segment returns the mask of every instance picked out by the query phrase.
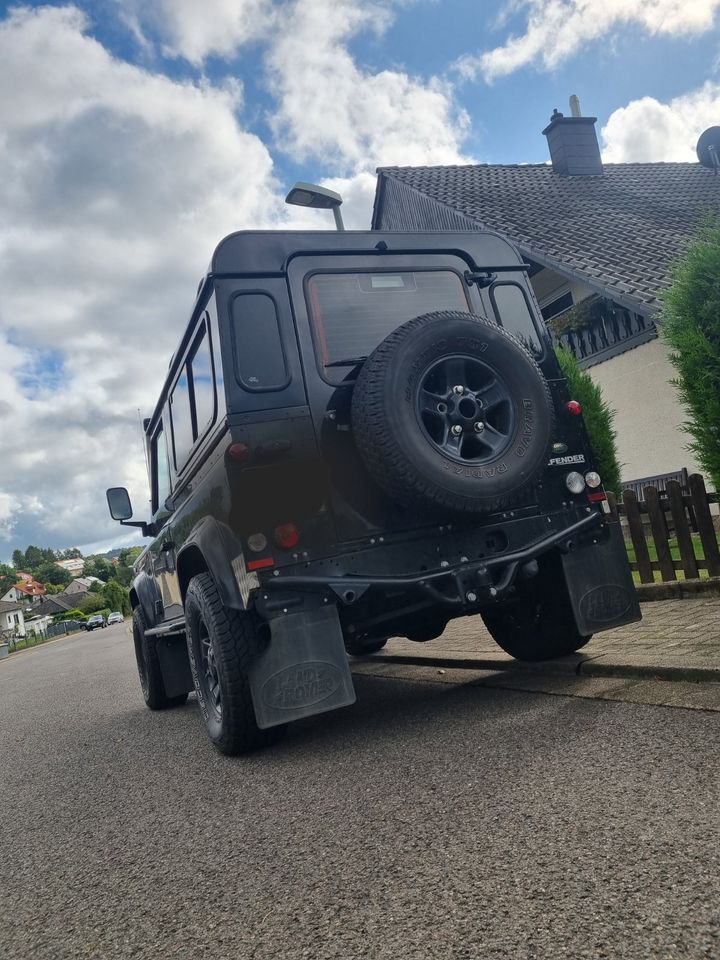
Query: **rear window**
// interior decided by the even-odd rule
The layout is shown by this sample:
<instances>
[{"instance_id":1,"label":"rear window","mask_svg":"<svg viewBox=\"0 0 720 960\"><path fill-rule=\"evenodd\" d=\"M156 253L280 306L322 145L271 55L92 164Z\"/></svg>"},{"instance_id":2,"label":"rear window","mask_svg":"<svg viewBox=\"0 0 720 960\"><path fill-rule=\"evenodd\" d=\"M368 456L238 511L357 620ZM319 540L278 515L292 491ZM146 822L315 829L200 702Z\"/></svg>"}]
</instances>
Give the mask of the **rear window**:
<instances>
[{"instance_id":1,"label":"rear window","mask_svg":"<svg viewBox=\"0 0 720 960\"><path fill-rule=\"evenodd\" d=\"M409 320L421 314L442 310L470 311L461 276L449 270L414 272L316 273L307 280L307 299L318 358L329 379L338 382L354 376L354 363L367 357L388 334Z\"/></svg>"}]
</instances>

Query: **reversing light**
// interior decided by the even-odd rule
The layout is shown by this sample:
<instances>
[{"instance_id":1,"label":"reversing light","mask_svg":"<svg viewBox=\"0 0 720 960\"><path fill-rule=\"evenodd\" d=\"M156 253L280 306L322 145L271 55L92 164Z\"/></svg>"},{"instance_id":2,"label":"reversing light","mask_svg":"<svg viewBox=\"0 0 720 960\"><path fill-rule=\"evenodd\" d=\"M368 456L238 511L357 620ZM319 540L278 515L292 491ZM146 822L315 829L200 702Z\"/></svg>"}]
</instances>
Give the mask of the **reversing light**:
<instances>
[{"instance_id":1,"label":"reversing light","mask_svg":"<svg viewBox=\"0 0 720 960\"><path fill-rule=\"evenodd\" d=\"M585 474L585 482L587 486L592 488L596 488L600 486L602 481L600 476L596 471L591 471Z\"/></svg>"},{"instance_id":2,"label":"reversing light","mask_svg":"<svg viewBox=\"0 0 720 960\"><path fill-rule=\"evenodd\" d=\"M256 553L264 551L267 546L267 539L264 534L260 533L250 535L247 539L247 544L250 550Z\"/></svg>"},{"instance_id":3,"label":"reversing light","mask_svg":"<svg viewBox=\"0 0 720 960\"><path fill-rule=\"evenodd\" d=\"M585 478L579 473L575 471L571 471L566 475L565 480L566 485L569 491L574 494L581 494L585 489Z\"/></svg>"},{"instance_id":4,"label":"reversing light","mask_svg":"<svg viewBox=\"0 0 720 960\"><path fill-rule=\"evenodd\" d=\"M286 523L275 528L273 536L276 544L281 548L286 550L294 548L299 543L300 537L300 533L297 527L294 523Z\"/></svg>"},{"instance_id":5,"label":"reversing light","mask_svg":"<svg viewBox=\"0 0 720 960\"><path fill-rule=\"evenodd\" d=\"M250 458L251 454L250 448L246 444L239 442L230 445L228 449L228 454L231 459L236 462L245 462Z\"/></svg>"},{"instance_id":6,"label":"reversing light","mask_svg":"<svg viewBox=\"0 0 720 960\"><path fill-rule=\"evenodd\" d=\"M569 414L573 416L579 416L582 412L582 408L579 402L574 400L571 400L566 403L566 409Z\"/></svg>"}]
</instances>

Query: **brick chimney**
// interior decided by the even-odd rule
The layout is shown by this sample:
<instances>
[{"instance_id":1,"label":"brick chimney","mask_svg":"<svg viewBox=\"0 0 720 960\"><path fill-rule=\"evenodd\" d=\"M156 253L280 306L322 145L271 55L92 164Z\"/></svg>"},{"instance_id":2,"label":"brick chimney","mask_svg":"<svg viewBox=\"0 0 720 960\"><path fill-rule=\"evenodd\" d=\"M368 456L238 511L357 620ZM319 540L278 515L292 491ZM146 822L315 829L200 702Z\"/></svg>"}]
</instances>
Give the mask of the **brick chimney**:
<instances>
[{"instance_id":1,"label":"brick chimney","mask_svg":"<svg viewBox=\"0 0 720 960\"><path fill-rule=\"evenodd\" d=\"M603 168L595 129L596 117L581 117L579 102L574 94L570 99L572 115L567 117L555 109L549 124L542 132L547 138L554 173L564 176L602 176Z\"/></svg>"}]
</instances>

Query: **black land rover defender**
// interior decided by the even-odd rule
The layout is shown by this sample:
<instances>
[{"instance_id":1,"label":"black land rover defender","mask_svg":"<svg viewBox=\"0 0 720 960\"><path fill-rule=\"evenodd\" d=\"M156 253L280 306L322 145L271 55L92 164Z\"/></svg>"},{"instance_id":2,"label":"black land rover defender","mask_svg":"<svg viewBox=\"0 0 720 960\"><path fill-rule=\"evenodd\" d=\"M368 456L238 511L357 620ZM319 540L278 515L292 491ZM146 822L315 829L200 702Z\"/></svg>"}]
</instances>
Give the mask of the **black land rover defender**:
<instances>
[{"instance_id":1,"label":"black land rover defender","mask_svg":"<svg viewBox=\"0 0 720 960\"><path fill-rule=\"evenodd\" d=\"M135 648L143 695L152 710L181 704L194 687L211 741L225 754L239 753L274 741L288 721L351 704L355 696L347 656L376 653L392 635L422 642L438 637L452 618L478 614L502 649L525 661L562 656L583 647L592 633L640 619L639 609L618 524L610 521L578 404L569 396L519 255L506 241L491 233L243 232L226 237L216 250L152 416L145 421L153 517L140 525L152 541L138 560L131 594ZM113 487L107 495L113 517L127 523L132 513L126 490Z\"/></svg>"}]
</instances>

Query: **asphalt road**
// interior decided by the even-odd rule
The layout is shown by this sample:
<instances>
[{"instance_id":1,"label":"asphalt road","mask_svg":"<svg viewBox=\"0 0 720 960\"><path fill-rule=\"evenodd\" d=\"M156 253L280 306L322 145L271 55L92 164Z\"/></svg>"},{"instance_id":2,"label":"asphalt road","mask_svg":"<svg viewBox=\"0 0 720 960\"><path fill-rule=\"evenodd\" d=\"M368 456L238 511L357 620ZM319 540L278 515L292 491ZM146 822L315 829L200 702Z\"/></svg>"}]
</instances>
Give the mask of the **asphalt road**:
<instances>
[{"instance_id":1,"label":"asphalt road","mask_svg":"<svg viewBox=\"0 0 720 960\"><path fill-rule=\"evenodd\" d=\"M206 741L193 700L179 710L152 714L141 703L126 627L115 627L20 654L0 664L0 954L3 960L86 958L313 958L483 958L613 958L717 958L720 954L720 715L711 713L464 686L358 677L356 706L296 725L278 748L248 758L224 759Z\"/></svg>"}]
</instances>

